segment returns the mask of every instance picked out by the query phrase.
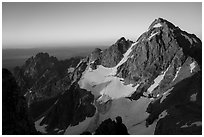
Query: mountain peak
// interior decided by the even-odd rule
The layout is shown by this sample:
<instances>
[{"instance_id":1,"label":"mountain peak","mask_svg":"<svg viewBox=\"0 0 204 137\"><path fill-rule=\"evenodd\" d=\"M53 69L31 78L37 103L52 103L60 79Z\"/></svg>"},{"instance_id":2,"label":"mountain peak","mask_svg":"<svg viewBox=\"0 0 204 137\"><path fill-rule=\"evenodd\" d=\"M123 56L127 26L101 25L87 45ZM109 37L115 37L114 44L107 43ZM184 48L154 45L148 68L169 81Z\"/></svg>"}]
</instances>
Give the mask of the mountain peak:
<instances>
[{"instance_id":1,"label":"mountain peak","mask_svg":"<svg viewBox=\"0 0 204 137\"><path fill-rule=\"evenodd\" d=\"M176 28L174 27L176 26L167 20L162 18L158 18L154 20L149 27L149 29L161 27Z\"/></svg>"},{"instance_id":2,"label":"mountain peak","mask_svg":"<svg viewBox=\"0 0 204 137\"><path fill-rule=\"evenodd\" d=\"M126 42L127 40L126 41L125 37L120 37L122 38L118 39L116 43Z\"/></svg>"}]
</instances>

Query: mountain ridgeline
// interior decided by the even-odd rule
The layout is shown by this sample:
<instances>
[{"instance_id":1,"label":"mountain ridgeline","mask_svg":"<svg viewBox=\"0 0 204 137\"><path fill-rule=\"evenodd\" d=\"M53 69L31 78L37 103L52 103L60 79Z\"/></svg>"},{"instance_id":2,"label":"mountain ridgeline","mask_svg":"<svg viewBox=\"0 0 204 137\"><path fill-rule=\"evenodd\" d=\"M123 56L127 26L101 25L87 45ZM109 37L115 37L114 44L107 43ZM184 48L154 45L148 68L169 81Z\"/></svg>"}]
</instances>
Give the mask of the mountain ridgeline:
<instances>
[{"instance_id":1,"label":"mountain ridgeline","mask_svg":"<svg viewBox=\"0 0 204 137\"><path fill-rule=\"evenodd\" d=\"M32 57L28 59L22 67L15 67L14 71L14 75L18 83L21 88L22 94L29 97L30 102L42 100L52 97L56 96L57 95L66 89L67 89L70 84L70 80L69 73L71 73L76 65L78 64L81 58L82 57L76 57L64 60L59 60L55 57L51 56L50 57L48 53L39 53L34 57Z\"/></svg>"},{"instance_id":2,"label":"mountain ridgeline","mask_svg":"<svg viewBox=\"0 0 204 137\"><path fill-rule=\"evenodd\" d=\"M19 86L21 94L27 99L29 114L35 125L36 130L42 134L119 134L177 134L181 135L188 134L202 134L202 41L193 34L189 34L165 19L159 18L153 21L146 32L143 33L135 42L127 40L123 37L116 41L116 43L104 50L97 48L85 58L78 57L60 61L57 58L50 56L46 53L40 53L35 56L28 59L23 66L15 68L14 75Z\"/></svg>"}]
</instances>

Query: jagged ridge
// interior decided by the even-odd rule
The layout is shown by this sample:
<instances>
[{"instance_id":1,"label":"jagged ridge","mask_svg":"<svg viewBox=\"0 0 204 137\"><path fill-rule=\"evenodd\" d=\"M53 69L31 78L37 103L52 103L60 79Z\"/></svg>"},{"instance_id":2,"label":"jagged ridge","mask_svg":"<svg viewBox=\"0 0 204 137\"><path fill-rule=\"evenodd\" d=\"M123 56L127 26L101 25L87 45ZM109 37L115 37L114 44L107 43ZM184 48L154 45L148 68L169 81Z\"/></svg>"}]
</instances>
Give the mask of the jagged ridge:
<instances>
[{"instance_id":1,"label":"jagged ridge","mask_svg":"<svg viewBox=\"0 0 204 137\"><path fill-rule=\"evenodd\" d=\"M168 128L174 131L174 127L177 127L175 134L189 133L185 130L178 130L183 124L183 123L176 126L176 123L170 121L173 115L175 114L178 121L180 113L172 113L172 111L183 111L182 107L193 102L188 100L193 96L194 100L201 94L200 88L194 92L192 87L196 84L185 79L195 79L194 76L200 77L201 73L202 57L202 42L194 35L181 30L171 23L164 19L159 18L154 21L146 32L141 35L135 43L132 42L123 38L120 39L109 48L103 51L99 49L94 50L89 56L80 61L71 75L71 80L72 82L70 88L59 97L59 102L58 100L46 114L38 121L42 127L46 125L46 131L49 135L55 133L60 134L64 133L69 134L71 129L75 127L78 131L79 134L86 130L93 133L103 120L107 118L112 118L116 115L121 116L128 129L130 134L145 133L148 131L154 133L153 127L154 129L156 126L155 134L169 134ZM72 99L71 103L78 102L79 106L86 107L93 107L97 111L91 111L91 115L84 115L78 119L73 119L76 111L80 113L76 107L70 107L69 112L63 110L68 107L65 105L63 100L67 101L67 99ZM84 96L92 96L91 102L87 104L85 100L80 100L81 96L72 100L74 93L79 94L83 88ZM187 116L184 121L194 125L190 116ZM200 126L198 126L192 134L200 134ZM88 121L86 129L79 127ZM201 105L199 99L194 105L199 106ZM176 95L178 101L176 103L172 103ZM161 126L164 121L170 125L167 126ZM201 121L200 116L193 122ZM198 115L201 113L196 111L192 115ZM63 117L60 116L58 112L63 112ZM100 117L101 114L107 114L103 118ZM155 109L151 109L151 106L158 107ZM73 122L78 124L77 126L73 126ZM201 79L198 79L198 83L200 83ZM125 91L118 90L123 88ZM133 116L137 114L138 118ZM86 117L90 117L90 119L85 119ZM56 127L58 130L54 131ZM77 88L71 88L72 87L79 87ZM79 104L85 104L85 106Z\"/></svg>"}]
</instances>

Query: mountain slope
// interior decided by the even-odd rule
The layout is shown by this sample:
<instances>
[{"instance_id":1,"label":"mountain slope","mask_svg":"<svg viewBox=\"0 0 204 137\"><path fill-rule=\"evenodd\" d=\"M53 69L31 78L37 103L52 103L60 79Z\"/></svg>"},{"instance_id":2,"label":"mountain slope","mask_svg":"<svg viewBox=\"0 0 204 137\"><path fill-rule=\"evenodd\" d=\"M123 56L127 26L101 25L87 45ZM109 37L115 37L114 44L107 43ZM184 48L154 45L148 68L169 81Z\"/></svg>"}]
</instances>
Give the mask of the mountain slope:
<instances>
[{"instance_id":1,"label":"mountain slope","mask_svg":"<svg viewBox=\"0 0 204 137\"><path fill-rule=\"evenodd\" d=\"M55 57L51 56L50 57L48 53L39 53L34 57L32 57L27 60L24 65L20 67L16 67L14 70L14 75L23 93L22 94L26 96L30 103L37 101L46 99L57 95L62 92L69 87L70 83L71 83L69 75L73 70L76 65L77 65L81 58L79 57L72 58L65 60L59 60Z\"/></svg>"},{"instance_id":2,"label":"mountain slope","mask_svg":"<svg viewBox=\"0 0 204 137\"><path fill-rule=\"evenodd\" d=\"M89 55L85 58L80 60L78 64L74 69L70 76L71 86L66 89L58 98L56 102L44 113L36 120L35 124L37 130L47 134L80 134L84 133L95 134L99 131L103 131L104 123L113 125L115 118L120 116L129 134L202 134L202 119L201 115L202 106L201 101L202 87L201 83L202 79L202 42L194 35L183 31L165 19L157 18L150 26L147 31L142 34L135 43L120 37L120 39L106 50L96 49Z\"/></svg>"},{"instance_id":3,"label":"mountain slope","mask_svg":"<svg viewBox=\"0 0 204 137\"><path fill-rule=\"evenodd\" d=\"M162 97L160 100L160 104L156 102L151 104L151 107L156 107L156 109L152 109L152 111L150 111L150 115L151 119L156 116L155 114L160 112L165 111L167 112L167 116L162 119L158 121L157 126L155 130L155 134L179 134L183 135L196 134L202 134L202 78L201 71L191 77L187 78L180 82L176 84L169 94L168 97L161 101Z\"/></svg>"}]
</instances>

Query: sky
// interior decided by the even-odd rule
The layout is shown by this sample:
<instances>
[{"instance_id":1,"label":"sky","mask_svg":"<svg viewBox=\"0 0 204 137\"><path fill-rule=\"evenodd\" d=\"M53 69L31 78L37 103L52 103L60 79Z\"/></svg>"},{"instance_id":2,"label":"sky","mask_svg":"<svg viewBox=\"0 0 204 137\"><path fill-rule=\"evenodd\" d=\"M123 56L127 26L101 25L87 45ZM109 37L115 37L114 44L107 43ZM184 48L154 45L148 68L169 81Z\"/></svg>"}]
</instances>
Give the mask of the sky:
<instances>
[{"instance_id":1,"label":"sky","mask_svg":"<svg viewBox=\"0 0 204 137\"><path fill-rule=\"evenodd\" d=\"M116 42L120 37L124 37L133 41L136 41L139 36L148 29L149 26L155 19L160 17L166 19L187 32L196 34L200 38L202 38L202 2L192 3L180 3L176 2L172 3L162 3L156 2L152 3L132 2L126 3L122 2L114 3L73 3L69 2L65 3L36 3L32 2L28 3L23 2L15 3L11 2L7 3L3 2L2 7L2 49L21 48L60 47L83 46L109 46Z\"/></svg>"}]
</instances>

